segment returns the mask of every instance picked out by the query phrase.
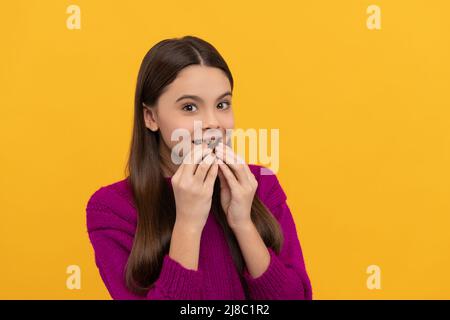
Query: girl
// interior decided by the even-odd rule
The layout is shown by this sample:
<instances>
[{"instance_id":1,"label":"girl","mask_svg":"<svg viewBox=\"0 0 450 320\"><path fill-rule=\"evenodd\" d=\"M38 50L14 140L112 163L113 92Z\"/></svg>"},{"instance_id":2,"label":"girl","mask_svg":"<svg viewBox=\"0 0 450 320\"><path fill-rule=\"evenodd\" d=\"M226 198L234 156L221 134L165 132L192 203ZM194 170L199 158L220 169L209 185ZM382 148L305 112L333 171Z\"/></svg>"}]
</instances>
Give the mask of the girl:
<instances>
[{"instance_id":1,"label":"girl","mask_svg":"<svg viewBox=\"0 0 450 320\"><path fill-rule=\"evenodd\" d=\"M90 198L87 204L87 229L95 254L95 260L101 276L113 299L221 299L252 299L312 299L312 292L293 218L286 202L286 196L275 174L261 174L262 166L243 163L229 146L229 140L209 148L204 144L195 144L189 138L189 151L183 154L181 163L174 163L172 133L180 128L193 134L195 121L200 121L205 135L212 130L222 133L235 127L231 101L234 80L225 61L212 45L198 37L186 36L182 38L163 40L150 49L144 58L139 71L135 96L134 125L127 169L126 179L99 188ZM220 137L206 136L207 142Z\"/></svg>"}]
</instances>

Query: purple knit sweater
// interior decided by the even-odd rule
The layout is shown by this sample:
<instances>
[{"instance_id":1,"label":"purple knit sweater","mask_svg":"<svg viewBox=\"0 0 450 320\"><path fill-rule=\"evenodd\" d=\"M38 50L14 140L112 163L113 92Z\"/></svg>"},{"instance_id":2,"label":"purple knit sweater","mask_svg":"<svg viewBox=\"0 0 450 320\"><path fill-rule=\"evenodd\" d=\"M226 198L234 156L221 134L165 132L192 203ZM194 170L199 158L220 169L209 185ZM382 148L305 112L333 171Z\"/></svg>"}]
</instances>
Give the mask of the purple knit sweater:
<instances>
[{"instance_id":1,"label":"purple knit sweater","mask_svg":"<svg viewBox=\"0 0 450 320\"><path fill-rule=\"evenodd\" d=\"M242 283L234 263L222 229L211 212L204 227L201 238L198 270L191 270L184 267L167 254L164 257L160 274L153 287L143 296L135 295L126 288L124 275L126 263L132 247L136 225L137 215L130 186L125 179L100 188L91 196L87 204L87 229L95 254L95 261L105 285L113 299L213 300L245 300L244 285L248 288L248 298L252 300L277 300L312 299L312 291L310 281L306 271L301 247L297 235L295 223L286 201L286 196L275 175L260 175L262 166L249 164L250 169L257 179L258 183L256 194L280 223L284 237L284 242L279 256L272 249L268 248L271 258L268 268L263 274L254 279L245 268ZM171 186L171 177L166 179Z\"/></svg>"}]
</instances>

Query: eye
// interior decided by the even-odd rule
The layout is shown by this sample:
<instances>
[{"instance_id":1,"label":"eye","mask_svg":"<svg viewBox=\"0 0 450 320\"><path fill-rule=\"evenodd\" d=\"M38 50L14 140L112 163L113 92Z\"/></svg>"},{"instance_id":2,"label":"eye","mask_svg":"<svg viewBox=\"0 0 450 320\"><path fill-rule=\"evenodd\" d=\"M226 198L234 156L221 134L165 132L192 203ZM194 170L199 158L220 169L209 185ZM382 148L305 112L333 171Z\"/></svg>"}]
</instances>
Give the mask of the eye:
<instances>
[{"instance_id":1,"label":"eye","mask_svg":"<svg viewBox=\"0 0 450 320\"><path fill-rule=\"evenodd\" d=\"M218 109L226 110L227 109L231 107L231 103L228 101L224 101L222 102L221 102L217 105Z\"/></svg>"},{"instance_id":2,"label":"eye","mask_svg":"<svg viewBox=\"0 0 450 320\"><path fill-rule=\"evenodd\" d=\"M197 107L195 105L191 104L187 104L183 106L182 110L189 112L193 112L196 111L197 109ZM195 110L193 109L195 108Z\"/></svg>"}]
</instances>

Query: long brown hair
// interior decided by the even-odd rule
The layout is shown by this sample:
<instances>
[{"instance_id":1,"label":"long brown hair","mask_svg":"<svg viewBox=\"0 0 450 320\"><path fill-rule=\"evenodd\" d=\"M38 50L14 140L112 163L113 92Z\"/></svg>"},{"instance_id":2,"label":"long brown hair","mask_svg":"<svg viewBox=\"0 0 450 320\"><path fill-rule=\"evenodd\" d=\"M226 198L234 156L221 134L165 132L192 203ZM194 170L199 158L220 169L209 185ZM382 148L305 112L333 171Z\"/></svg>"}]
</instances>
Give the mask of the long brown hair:
<instances>
[{"instance_id":1,"label":"long brown hair","mask_svg":"<svg viewBox=\"0 0 450 320\"><path fill-rule=\"evenodd\" d=\"M128 181L131 186L136 207L138 214L133 246L127 262L125 278L128 289L137 294L144 295L158 278L161 270L164 255L169 252L170 242L176 216L176 207L173 192L165 178L162 172L159 145L161 137L158 131L154 132L146 128L143 115L143 103L147 106L154 107L164 88L172 82L180 71L187 66L196 64L219 68L226 74L233 90L233 77L225 61L216 49L209 43L197 37L191 36L186 37L162 40L150 49L144 57L139 70L135 95L134 122L129 158L125 169ZM278 253L282 247L283 237L279 224L263 203L255 195L251 210L251 218L266 245L274 249ZM216 178L212 199L212 211L217 220L222 227L237 270L241 278L245 262L236 239L226 220L225 214L220 203L220 180Z\"/></svg>"}]
</instances>

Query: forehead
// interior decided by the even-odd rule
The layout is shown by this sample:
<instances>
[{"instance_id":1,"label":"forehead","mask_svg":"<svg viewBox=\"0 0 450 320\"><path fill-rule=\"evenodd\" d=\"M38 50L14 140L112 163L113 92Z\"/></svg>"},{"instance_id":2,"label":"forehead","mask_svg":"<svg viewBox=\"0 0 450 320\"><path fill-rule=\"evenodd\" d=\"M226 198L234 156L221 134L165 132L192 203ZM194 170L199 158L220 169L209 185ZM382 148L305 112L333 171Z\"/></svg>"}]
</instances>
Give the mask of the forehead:
<instances>
[{"instance_id":1,"label":"forehead","mask_svg":"<svg viewBox=\"0 0 450 320\"><path fill-rule=\"evenodd\" d=\"M184 94L188 94L197 95L209 100L209 98L213 99L227 91L231 91L231 86L227 76L221 69L212 67L197 65L191 65L180 71L177 77L166 89L167 89L166 93L172 96L180 96Z\"/></svg>"}]
</instances>

